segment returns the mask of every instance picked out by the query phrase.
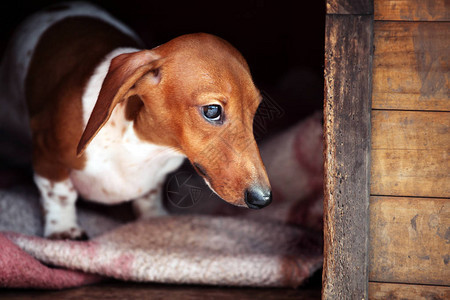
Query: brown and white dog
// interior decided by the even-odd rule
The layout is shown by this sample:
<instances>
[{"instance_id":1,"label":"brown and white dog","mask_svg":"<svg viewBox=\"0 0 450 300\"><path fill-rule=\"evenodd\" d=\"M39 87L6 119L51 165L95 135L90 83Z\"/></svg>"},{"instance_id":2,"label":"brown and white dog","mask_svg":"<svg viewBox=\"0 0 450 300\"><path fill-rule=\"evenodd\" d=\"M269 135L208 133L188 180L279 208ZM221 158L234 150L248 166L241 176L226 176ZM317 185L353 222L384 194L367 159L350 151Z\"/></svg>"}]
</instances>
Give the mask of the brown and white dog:
<instances>
[{"instance_id":1,"label":"brown and white dog","mask_svg":"<svg viewBox=\"0 0 450 300\"><path fill-rule=\"evenodd\" d=\"M271 203L271 188L252 131L253 118L262 97L253 83L247 63L238 51L225 41L209 34L192 34L181 36L151 50L141 50L142 44L133 32L104 11L90 4L75 2L56 5L32 16L21 26L8 48L2 66L2 80L7 86L3 90L10 103L27 103L32 136L34 179L40 192L45 219L44 236L52 238L81 239L84 234L76 221L75 202L79 194L86 199L108 204L131 200L139 216L148 217L165 214L161 202L163 181L168 173L174 171L186 156L211 188L222 198L231 204L253 208L261 208Z\"/></svg>"}]
</instances>

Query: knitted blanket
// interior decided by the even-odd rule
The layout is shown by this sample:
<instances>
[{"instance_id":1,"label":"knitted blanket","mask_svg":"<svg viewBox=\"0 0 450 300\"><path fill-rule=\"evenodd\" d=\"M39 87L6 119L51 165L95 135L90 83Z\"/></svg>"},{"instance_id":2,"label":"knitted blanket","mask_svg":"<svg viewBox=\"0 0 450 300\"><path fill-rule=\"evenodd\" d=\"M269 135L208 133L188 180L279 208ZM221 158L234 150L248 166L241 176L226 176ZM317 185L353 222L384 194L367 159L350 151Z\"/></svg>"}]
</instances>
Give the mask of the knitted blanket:
<instances>
[{"instance_id":1,"label":"knitted blanket","mask_svg":"<svg viewBox=\"0 0 450 300\"><path fill-rule=\"evenodd\" d=\"M125 280L183 284L201 284L231 286L250 286L267 287L298 286L322 266L322 136L321 115L314 115L286 131L263 142L259 148L273 188L273 204L259 211L233 207L217 198L191 169L176 171L168 177L166 191L166 205L171 214L145 221L138 221L133 218L129 204L105 206L78 201L78 221L90 237L89 241L48 240L42 237L42 222L40 214L39 195L29 177L18 176L17 171L6 168L0 169L0 287L59 289L97 282L109 277ZM19 150L0 154L2 161L13 161ZM174 199L173 194L186 193L179 201ZM180 186L180 177L185 179Z\"/></svg>"}]
</instances>

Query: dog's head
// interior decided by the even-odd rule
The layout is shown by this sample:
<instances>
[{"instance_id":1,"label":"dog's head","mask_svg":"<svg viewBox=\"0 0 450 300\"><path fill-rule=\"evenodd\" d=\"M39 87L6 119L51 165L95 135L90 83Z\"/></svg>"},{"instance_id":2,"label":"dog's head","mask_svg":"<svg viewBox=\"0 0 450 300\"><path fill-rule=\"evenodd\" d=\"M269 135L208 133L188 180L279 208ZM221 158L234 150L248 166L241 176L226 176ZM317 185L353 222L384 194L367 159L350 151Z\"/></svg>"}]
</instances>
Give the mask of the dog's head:
<instances>
[{"instance_id":1,"label":"dog's head","mask_svg":"<svg viewBox=\"0 0 450 300\"><path fill-rule=\"evenodd\" d=\"M223 39L207 34L191 34L179 37L154 49L119 55L113 59L91 116L78 146L78 154L81 154L88 144L107 121L116 105L123 101L127 101L127 118L134 121L134 128L138 136L143 140L156 144L169 146L186 155L196 170L216 193L226 201L235 205L259 209L271 203L271 191L269 181L253 135L253 119L261 99L261 95L253 83L247 63L240 53Z\"/></svg>"}]
</instances>

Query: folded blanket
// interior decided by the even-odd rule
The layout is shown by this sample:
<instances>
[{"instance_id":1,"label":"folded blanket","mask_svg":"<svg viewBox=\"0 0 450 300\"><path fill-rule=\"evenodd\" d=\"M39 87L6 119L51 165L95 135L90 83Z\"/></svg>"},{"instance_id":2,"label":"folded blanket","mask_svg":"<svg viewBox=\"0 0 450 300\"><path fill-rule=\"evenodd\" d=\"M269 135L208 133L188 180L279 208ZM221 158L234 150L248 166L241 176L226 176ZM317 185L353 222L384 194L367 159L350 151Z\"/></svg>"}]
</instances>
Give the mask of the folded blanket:
<instances>
[{"instance_id":1,"label":"folded blanket","mask_svg":"<svg viewBox=\"0 0 450 300\"><path fill-rule=\"evenodd\" d=\"M80 201L78 205L79 222L92 239L86 242L49 240L42 238L42 226L37 189L29 181L0 189L0 287L62 288L77 286L99 281L106 277L126 280L171 283L269 287L298 286L322 266L322 139L321 115L314 115L285 132L261 144L261 153L270 178L274 194L273 202L269 207L256 211L234 207L220 200L208 191L206 199L189 207L175 207L169 200L167 206L173 214L144 221L133 220L129 204L110 207ZM193 175L193 182L200 191L207 191L201 179Z\"/></svg>"}]
</instances>

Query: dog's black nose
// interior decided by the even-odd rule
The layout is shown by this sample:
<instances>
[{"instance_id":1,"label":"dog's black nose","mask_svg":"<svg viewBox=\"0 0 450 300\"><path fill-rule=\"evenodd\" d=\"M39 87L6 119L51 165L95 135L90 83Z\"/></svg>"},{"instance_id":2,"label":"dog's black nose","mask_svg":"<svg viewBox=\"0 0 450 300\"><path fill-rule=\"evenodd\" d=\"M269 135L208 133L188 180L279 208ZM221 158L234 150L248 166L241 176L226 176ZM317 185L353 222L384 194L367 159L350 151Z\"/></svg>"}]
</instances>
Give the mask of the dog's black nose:
<instances>
[{"instance_id":1,"label":"dog's black nose","mask_svg":"<svg viewBox=\"0 0 450 300\"><path fill-rule=\"evenodd\" d=\"M272 199L272 192L269 190L264 190L260 188L250 188L245 191L245 202L249 208L254 209L259 209L267 206L271 203Z\"/></svg>"}]
</instances>

